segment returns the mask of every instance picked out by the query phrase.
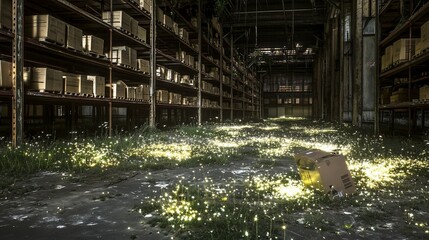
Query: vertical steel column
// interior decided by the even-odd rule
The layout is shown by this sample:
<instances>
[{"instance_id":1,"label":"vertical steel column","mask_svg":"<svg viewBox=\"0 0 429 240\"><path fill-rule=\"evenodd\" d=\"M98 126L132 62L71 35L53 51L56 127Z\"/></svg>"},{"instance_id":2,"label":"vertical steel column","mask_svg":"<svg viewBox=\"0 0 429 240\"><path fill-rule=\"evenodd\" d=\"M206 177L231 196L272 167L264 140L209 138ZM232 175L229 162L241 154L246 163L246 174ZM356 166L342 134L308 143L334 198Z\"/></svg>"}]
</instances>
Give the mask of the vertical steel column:
<instances>
[{"instance_id":1,"label":"vertical steel column","mask_svg":"<svg viewBox=\"0 0 429 240\"><path fill-rule=\"evenodd\" d=\"M220 34L220 74L219 78L220 84L220 108L219 121L222 122L223 122L223 64L224 60L223 57L223 44L224 38L223 33L223 29L221 26L219 36Z\"/></svg>"},{"instance_id":2,"label":"vertical steel column","mask_svg":"<svg viewBox=\"0 0 429 240\"><path fill-rule=\"evenodd\" d=\"M362 123L362 78L363 56L362 35L363 31L362 19L363 9L362 0L358 0L353 2L354 12L354 26L353 47L354 45L353 52L354 56L353 57L354 72L353 77L353 108L352 119L353 125L361 127Z\"/></svg>"},{"instance_id":3,"label":"vertical steel column","mask_svg":"<svg viewBox=\"0 0 429 240\"><path fill-rule=\"evenodd\" d=\"M113 112L112 108L113 86L112 87L113 79L112 81L113 75L113 71L112 73L113 65L112 59L113 52L112 47L113 49L113 0L110 0L110 25L111 25L109 29L109 54L110 58L109 71L109 83L110 87L109 89L108 116L108 134L110 138L112 135L112 129L113 121L112 112Z\"/></svg>"},{"instance_id":4,"label":"vertical steel column","mask_svg":"<svg viewBox=\"0 0 429 240\"><path fill-rule=\"evenodd\" d=\"M24 55L23 36L23 32L24 0L12 0L12 24L13 22L12 30L13 34L12 53L12 89L13 93L12 100L12 146L16 147L20 146L23 142L23 116L24 96L23 75Z\"/></svg>"},{"instance_id":5,"label":"vertical steel column","mask_svg":"<svg viewBox=\"0 0 429 240\"><path fill-rule=\"evenodd\" d=\"M198 47L199 45L198 60L199 64L198 69L198 125L202 125L202 97L201 93L202 89L202 75L201 62L202 56L201 58L202 50L202 22L201 13L202 15L201 8L201 0L198 0Z\"/></svg>"},{"instance_id":6,"label":"vertical steel column","mask_svg":"<svg viewBox=\"0 0 429 240\"><path fill-rule=\"evenodd\" d=\"M156 23L157 15L156 17L157 12L156 7L156 0L152 0L151 5L151 9L150 36L150 43L151 47L150 52L150 67L151 71L150 86L150 105L149 126L153 128L157 127L156 126L156 42L157 38L156 31Z\"/></svg>"},{"instance_id":7,"label":"vertical steel column","mask_svg":"<svg viewBox=\"0 0 429 240\"><path fill-rule=\"evenodd\" d=\"M231 115L230 116L230 120L233 121L234 119L234 102L233 87L232 83L234 74L234 41L233 28L231 25L230 30L231 36L230 57L231 61L230 66L231 73L230 78L230 92L231 102L230 106L231 110L230 111Z\"/></svg>"},{"instance_id":8,"label":"vertical steel column","mask_svg":"<svg viewBox=\"0 0 429 240\"><path fill-rule=\"evenodd\" d=\"M374 83L375 87L374 110L374 135L378 135L379 131L380 117L379 107L378 103L380 87L380 82L379 78L380 72L380 48L378 47L378 51L376 51L376 55L375 68L376 68L375 73L376 74ZM378 1L373 0L375 8L376 14L375 12L376 21L375 26L376 42L376 46L379 46L379 44L381 40L380 28L379 13L380 8L379 10L380 3L379 5Z\"/></svg>"}]
</instances>

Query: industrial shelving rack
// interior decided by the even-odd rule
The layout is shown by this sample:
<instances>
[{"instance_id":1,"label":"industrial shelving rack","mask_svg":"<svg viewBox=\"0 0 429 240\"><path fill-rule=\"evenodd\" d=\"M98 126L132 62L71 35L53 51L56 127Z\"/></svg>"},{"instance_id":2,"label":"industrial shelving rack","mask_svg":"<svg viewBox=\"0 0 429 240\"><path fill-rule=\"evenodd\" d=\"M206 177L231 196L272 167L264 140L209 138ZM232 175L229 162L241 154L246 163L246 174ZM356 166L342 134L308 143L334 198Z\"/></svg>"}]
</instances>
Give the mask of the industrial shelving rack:
<instances>
[{"instance_id":1,"label":"industrial shelving rack","mask_svg":"<svg viewBox=\"0 0 429 240\"><path fill-rule=\"evenodd\" d=\"M198 16L186 16L182 12L164 1L159 6L155 0L151 2L151 11L146 10L133 0L84 1L64 0L48 0L42 5L36 1L22 1L12 0L14 18L12 29L0 27L0 59L13 62L14 69L23 71L24 67L48 67L70 73L104 76L108 85L119 79L132 86L143 84L150 84L150 101L146 102L112 98L112 89L102 98L24 90L24 86L16 85L11 89L0 88L0 104L7 107L7 117L2 116L0 124L1 131L10 130L15 143L22 140L24 125L32 124L39 126L38 130L49 132L57 125L64 125L65 132L76 131L82 125L82 107L92 106L93 120L89 121L95 128L104 125L110 136L115 128L124 127L131 129L147 122L154 127L160 124L174 124L194 122L200 124L206 121L220 121L260 117L261 87L253 72L245 68L233 46L233 41L223 36L222 27L214 30L210 19L205 18L201 10L201 1L198 1ZM25 15L48 14L58 18L83 30L84 34L92 34L104 40L107 51L111 57L113 46L125 45L137 50L138 58L150 60L150 73L141 72L125 66L120 66L101 56L95 56L44 41L44 42L23 36L23 13L25 8ZM147 30L148 40L144 41L102 20L102 12L122 10L138 21L139 25ZM199 101L194 105L173 104L158 102L156 98L156 91L162 89L188 96L196 97ZM196 81L193 85L185 85L157 76L156 71L160 65L183 74L193 75ZM189 32L189 43L179 36L157 19L157 11L158 7L166 12L181 27ZM199 63L191 66L176 58L176 52L184 50ZM38 119L28 117L29 105L43 105L43 115ZM126 116L120 124L116 122L115 108L126 108ZM209 83L218 88L219 92L208 92L201 89L203 81ZM219 74L214 76L202 71L202 64L218 70ZM23 81L22 74L13 74L15 84ZM203 99L207 99L218 104L203 107ZM214 45L213 36L217 36L218 43ZM22 48L17 45L22 38ZM224 81L224 77L229 77L230 81Z\"/></svg>"},{"instance_id":2,"label":"industrial shelving rack","mask_svg":"<svg viewBox=\"0 0 429 240\"><path fill-rule=\"evenodd\" d=\"M407 59L386 64L382 64L379 75L380 96L378 109L380 114L379 121L381 130L389 132L392 134L401 133L405 133L409 135L415 135L424 133L427 129L428 125L428 116L429 102L425 99L420 99L419 92L420 87L429 84L429 80L427 66L429 63L429 52L426 47L413 54L417 50L416 45L408 44L406 48ZM405 1L401 8L400 0L387 0L379 8L380 38L379 42L380 56L386 53L386 48L399 39L419 39L423 37L420 29L422 25L429 21L429 2L423 1ZM406 89L406 98L392 103L385 95L400 89Z\"/></svg>"}]
</instances>

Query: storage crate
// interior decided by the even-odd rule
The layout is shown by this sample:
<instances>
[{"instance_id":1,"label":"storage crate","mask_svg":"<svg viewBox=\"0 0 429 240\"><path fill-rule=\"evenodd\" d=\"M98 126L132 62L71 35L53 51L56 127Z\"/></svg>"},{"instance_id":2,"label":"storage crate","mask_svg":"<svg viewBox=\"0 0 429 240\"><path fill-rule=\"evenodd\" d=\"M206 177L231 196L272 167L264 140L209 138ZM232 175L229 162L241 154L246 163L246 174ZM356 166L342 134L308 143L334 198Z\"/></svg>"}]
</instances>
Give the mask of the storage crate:
<instances>
[{"instance_id":1,"label":"storage crate","mask_svg":"<svg viewBox=\"0 0 429 240\"><path fill-rule=\"evenodd\" d=\"M141 85L143 93L143 99L144 101L148 101L149 103L150 99L150 86L146 84L142 84L144 85Z\"/></svg>"},{"instance_id":2,"label":"storage crate","mask_svg":"<svg viewBox=\"0 0 429 240\"><path fill-rule=\"evenodd\" d=\"M108 84L106 84L106 96L108 96L110 95L108 91L112 90L112 98L115 99L125 99L126 97L126 89L127 85L122 81L117 81L116 83Z\"/></svg>"},{"instance_id":3,"label":"storage crate","mask_svg":"<svg viewBox=\"0 0 429 240\"><path fill-rule=\"evenodd\" d=\"M170 69L167 69L166 74L166 75L165 79L169 81L172 81L173 79L174 71Z\"/></svg>"},{"instance_id":4,"label":"storage crate","mask_svg":"<svg viewBox=\"0 0 429 240\"><path fill-rule=\"evenodd\" d=\"M189 35L188 31L184 28L179 28L179 35L184 41L189 43Z\"/></svg>"},{"instance_id":5,"label":"storage crate","mask_svg":"<svg viewBox=\"0 0 429 240\"><path fill-rule=\"evenodd\" d=\"M398 40L393 44L392 51L392 61L394 64L400 62L407 61L411 58L410 57L414 56L415 52L416 39L407 39L403 38Z\"/></svg>"},{"instance_id":6,"label":"storage crate","mask_svg":"<svg viewBox=\"0 0 429 240\"><path fill-rule=\"evenodd\" d=\"M173 21L173 25L172 23L173 28L173 32L177 35L179 35L179 26L177 22Z\"/></svg>"},{"instance_id":7,"label":"storage crate","mask_svg":"<svg viewBox=\"0 0 429 240\"><path fill-rule=\"evenodd\" d=\"M146 43L147 41L147 32L145 28L138 26L137 32L137 36L138 38L139 39Z\"/></svg>"},{"instance_id":8,"label":"storage crate","mask_svg":"<svg viewBox=\"0 0 429 240\"><path fill-rule=\"evenodd\" d=\"M167 68L166 70L166 68L162 66L158 66L157 69L156 76L162 79L166 79Z\"/></svg>"},{"instance_id":9,"label":"storage crate","mask_svg":"<svg viewBox=\"0 0 429 240\"><path fill-rule=\"evenodd\" d=\"M66 24L62 21L50 15L34 15L25 17L25 35L28 37L35 38L39 40L51 42L64 46L65 44L65 40Z\"/></svg>"},{"instance_id":10,"label":"storage crate","mask_svg":"<svg viewBox=\"0 0 429 240\"><path fill-rule=\"evenodd\" d=\"M93 95L96 97L104 97L105 95L105 78L100 76L94 76L90 75L92 76L87 76L87 80L92 82L93 88Z\"/></svg>"},{"instance_id":11,"label":"storage crate","mask_svg":"<svg viewBox=\"0 0 429 240\"><path fill-rule=\"evenodd\" d=\"M80 79L79 92L81 95L88 96L94 96L94 88L93 81L88 80L88 76L86 75L79 75Z\"/></svg>"},{"instance_id":12,"label":"storage crate","mask_svg":"<svg viewBox=\"0 0 429 240\"><path fill-rule=\"evenodd\" d=\"M171 17L165 14L163 16L163 22L162 22L165 26L166 27L172 31L173 31L173 21Z\"/></svg>"},{"instance_id":13,"label":"storage crate","mask_svg":"<svg viewBox=\"0 0 429 240\"><path fill-rule=\"evenodd\" d=\"M386 47L385 51L386 59L385 58L386 63L386 67L390 67L393 63L393 47L391 44L390 46Z\"/></svg>"},{"instance_id":14,"label":"storage crate","mask_svg":"<svg viewBox=\"0 0 429 240\"><path fill-rule=\"evenodd\" d=\"M126 98L131 100L136 99L136 87L126 87Z\"/></svg>"},{"instance_id":15,"label":"storage crate","mask_svg":"<svg viewBox=\"0 0 429 240\"><path fill-rule=\"evenodd\" d=\"M8 88L12 87L12 66L11 62L3 61L5 60L0 60L0 87L4 87Z\"/></svg>"},{"instance_id":16,"label":"storage crate","mask_svg":"<svg viewBox=\"0 0 429 240\"><path fill-rule=\"evenodd\" d=\"M158 7L157 8L157 12L156 14L157 22L162 23L163 23L164 17L164 13L162 9Z\"/></svg>"},{"instance_id":17,"label":"storage crate","mask_svg":"<svg viewBox=\"0 0 429 240\"><path fill-rule=\"evenodd\" d=\"M131 17L130 18L130 31L134 36L138 37L138 34L139 22L135 19Z\"/></svg>"},{"instance_id":18,"label":"storage crate","mask_svg":"<svg viewBox=\"0 0 429 240\"><path fill-rule=\"evenodd\" d=\"M113 20L112 24L114 27L125 31L131 33L131 16L129 15L123 11L113 11ZM107 11L102 13L102 17L103 21L109 24L111 24L111 12L109 11Z\"/></svg>"},{"instance_id":19,"label":"storage crate","mask_svg":"<svg viewBox=\"0 0 429 240\"><path fill-rule=\"evenodd\" d=\"M157 90L156 93L156 99L158 103L169 103L169 92L165 90Z\"/></svg>"},{"instance_id":20,"label":"storage crate","mask_svg":"<svg viewBox=\"0 0 429 240\"><path fill-rule=\"evenodd\" d=\"M137 87L136 88L136 94L135 99L138 100L143 100L143 86L141 85Z\"/></svg>"},{"instance_id":21,"label":"storage crate","mask_svg":"<svg viewBox=\"0 0 429 240\"><path fill-rule=\"evenodd\" d=\"M149 60L141 59L137 59L138 66L138 70L148 74L150 74L151 70L150 72L150 62Z\"/></svg>"},{"instance_id":22,"label":"storage crate","mask_svg":"<svg viewBox=\"0 0 429 240\"><path fill-rule=\"evenodd\" d=\"M170 104L181 105L182 103L182 98L181 94L175 93L170 92L169 95L169 102Z\"/></svg>"},{"instance_id":23,"label":"storage crate","mask_svg":"<svg viewBox=\"0 0 429 240\"><path fill-rule=\"evenodd\" d=\"M130 66L131 66L131 61L130 63L131 55L130 48L126 46L122 46L118 47L113 47L112 50L112 55L110 58L112 62L119 65Z\"/></svg>"},{"instance_id":24,"label":"storage crate","mask_svg":"<svg viewBox=\"0 0 429 240\"><path fill-rule=\"evenodd\" d=\"M69 24L66 24L66 47L69 48L79 51L82 51L83 49L82 39L83 35L83 31L80 29Z\"/></svg>"},{"instance_id":25,"label":"storage crate","mask_svg":"<svg viewBox=\"0 0 429 240\"><path fill-rule=\"evenodd\" d=\"M86 51L100 55L103 55L104 53L104 40L93 35L84 35L82 38L82 43L83 47Z\"/></svg>"},{"instance_id":26,"label":"storage crate","mask_svg":"<svg viewBox=\"0 0 429 240\"><path fill-rule=\"evenodd\" d=\"M127 66L132 68L137 69L137 51L127 46L118 46L112 48L112 59L111 57L112 62L121 65Z\"/></svg>"},{"instance_id":27,"label":"storage crate","mask_svg":"<svg viewBox=\"0 0 429 240\"><path fill-rule=\"evenodd\" d=\"M1 0L0 3L0 28L3 28L12 29L12 0Z\"/></svg>"},{"instance_id":28,"label":"storage crate","mask_svg":"<svg viewBox=\"0 0 429 240\"><path fill-rule=\"evenodd\" d=\"M70 94L80 94L81 86L81 79L80 75L79 75L67 73L63 75L64 85L64 92Z\"/></svg>"},{"instance_id":29,"label":"storage crate","mask_svg":"<svg viewBox=\"0 0 429 240\"><path fill-rule=\"evenodd\" d=\"M147 12L151 13L151 1L149 0L140 0L140 7L147 11Z\"/></svg>"},{"instance_id":30,"label":"storage crate","mask_svg":"<svg viewBox=\"0 0 429 240\"><path fill-rule=\"evenodd\" d=\"M37 67L32 69L31 78L29 89L35 90L46 91L60 92L64 90L63 87L63 72L61 71L56 70L48 68L39 68Z\"/></svg>"},{"instance_id":31,"label":"storage crate","mask_svg":"<svg viewBox=\"0 0 429 240\"><path fill-rule=\"evenodd\" d=\"M429 100L429 86L427 85L420 87L419 90L419 99L422 100Z\"/></svg>"}]
</instances>

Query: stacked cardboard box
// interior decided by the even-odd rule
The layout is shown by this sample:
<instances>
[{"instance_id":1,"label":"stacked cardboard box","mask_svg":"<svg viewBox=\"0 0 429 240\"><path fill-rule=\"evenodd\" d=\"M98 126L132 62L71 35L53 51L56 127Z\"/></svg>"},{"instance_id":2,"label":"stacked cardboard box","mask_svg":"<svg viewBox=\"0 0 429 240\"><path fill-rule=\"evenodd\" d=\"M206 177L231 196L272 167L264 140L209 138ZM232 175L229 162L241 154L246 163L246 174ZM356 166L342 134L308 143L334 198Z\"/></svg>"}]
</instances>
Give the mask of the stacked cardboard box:
<instances>
[{"instance_id":1,"label":"stacked cardboard box","mask_svg":"<svg viewBox=\"0 0 429 240\"><path fill-rule=\"evenodd\" d=\"M150 86L146 84L142 85L141 84L143 95L143 100L146 101L150 101Z\"/></svg>"},{"instance_id":2,"label":"stacked cardboard box","mask_svg":"<svg viewBox=\"0 0 429 240\"><path fill-rule=\"evenodd\" d=\"M421 33L420 44L422 44L418 47L421 47L421 50L425 50L425 49L429 48L429 21L428 21L422 25L420 29Z\"/></svg>"},{"instance_id":3,"label":"stacked cardboard box","mask_svg":"<svg viewBox=\"0 0 429 240\"><path fill-rule=\"evenodd\" d=\"M192 97L186 96L188 97L183 97L182 100L182 104L184 105L197 106L198 102L198 98L196 97Z\"/></svg>"},{"instance_id":4,"label":"stacked cardboard box","mask_svg":"<svg viewBox=\"0 0 429 240\"><path fill-rule=\"evenodd\" d=\"M173 28L173 32L177 35L179 35L179 26L177 22L173 21L173 25L172 23Z\"/></svg>"},{"instance_id":5,"label":"stacked cardboard box","mask_svg":"<svg viewBox=\"0 0 429 240\"><path fill-rule=\"evenodd\" d=\"M169 103L172 104L180 105L182 102L182 98L181 94L175 93L170 92L169 95Z\"/></svg>"},{"instance_id":6,"label":"stacked cardboard box","mask_svg":"<svg viewBox=\"0 0 429 240\"><path fill-rule=\"evenodd\" d=\"M407 39L403 38L398 40L393 44L392 49L392 62L395 63L406 61L410 59L410 57L414 56L416 43L418 39Z\"/></svg>"},{"instance_id":7,"label":"stacked cardboard box","mask_svg":"<svg viewBox=\"0 0 429 240\"><path fill-rule=\"evenodd\" d=\"M420 87L419 90L419 99L422 100L429 100L429 86L427 85Z\"/></svg>"},{"instance_id":8,"label":"stacked cardboard box","mask_svg":"<svg viewBox=\"0 0 429 240\"><path fill-rule=\"evenodd\" d=\"M1 0L0 3L0 28L4 27L8 29L12 29L12 0Z\"/></svg>"},{"instance_id":9,"label":"stacked cardboard box","mask_svg":"<svg viewBox=\"0 0 429 240\"><path fill-rule=\"evenodd\" d=\"M167 69L166 74L166 75L165 79L169 81L172 81L173 80L174 72L173 70L169 69Z\"/></svg>"},{"instance_id":10,"label":"stacked cardboard box","mask_svg":"<svg viewBox=\"0 0 429 240\"><path fill-rule=\"evenodd\" d=\"M137 59L138 70L149 74L151 72L150 69L150 61L143 59Z\"/></svg>"},{"instance_id":11,"label":"stacked cardboard box","mask_svg":"<svg viewBox=\"0 0 429 240\"><path fill-rule=\"evenodd\" d=\"M151 13L151 0L140 0L140 7L147 11L147 12Z\"/></svg>"},{"instance_id":12,"label":"stacked cardboard box","mask_svg":"<svg viewBox=\"0 0 429 240\"><path fill-rule=\"evenodd\" d=\"M83 47L86 51L101 55L105 54L104 53L104 40L95 36L91 35L84 35L82 38L82 43Z\"/></svg>"},{"instance_id":13,"label":"stacked cardboard box","mask_svg":"<svg viewBox=\"0 0 429 240\"><path fill-rule=\"evenodd\" d=\"M129 66L133 68L137 69L137 51L134 49L127 46L118 46L112 48L112 59L111 57L112 62L121 65Z\"/></svg>"},{"instance_id":14,"label":"stacked cardboard box","mask_svg":"<svg viewBox=\"0 0 429 240\"><path fill-rule=\"evenodd\" d=\"M12 87L12 64L9 62L2 60L0 60L0 87L8 87L6 88Z\"/></svg>"},{"instance_id":15,"label":"stacked cardboard box","mask_svg":"<svg viewBox=\"0 0 429 240\"><path fill-rule=\"evenodd\" d=\"M175 71L173 77L172 81L176 83L179 83L180 81L181 76L180 73L176 72Z\"/></svg>"},{"instance_id":16,"label":"stacked cardboard box","mask_svg":"<svg viewBox=\"0 0 429 240\"><path fill-rule=\"evenodd\" d=\"M88 76L84 75L79 75L80 81L79 89L79 93L83 95L92 96L94 95L94 88L93 81L88 80Z\"/></svg>"},{"instance_id":17,"label":"stacked cardboard box","mask_svg":"<svg viewBox=\"0 0 429 240\"><path fill-rule=\"evenodd\" d=\"M167 70L168 69L162 66L159 66L157 67L156 76L162 79L166 79Z\"/></svg>"},{"instance_id":18,"label":"stacked cardboard box","mask_svg":"<svg viewBox=\"0 0 429 240\"><path fill-rule=\"evenodd\" d=\"M156 93L156 99L158 103L169 103L169 92L165 90L157 90Z\"/></svg>"},{"instance_id":19,"label":"stacked cardboard box","mask_svg":"<svg viewBox=\"0 0 429 240\"><path fill-rule=\"evenodd\" d=\"M136 96L136 87L128 87L127 85L126 90L126 98L131 100L136 99L137 99Z\"/></svg>"},{"instance_id":20,"label":"stacked cardboard box","mask_svg":"<svg viewBox=\"0 0 429 240\"><path fill-rule=\"evenodd\" d=\"M79 94L80 92L80 88L81 80L80 75L73 74L69 73L65 73L63 76L64 84L64 92L67 93Z\"/></svg>"},{"instance_id":21,"label":"stacked cardboard box","mask_svg":"<svg viewBox=\"0 0 429 240\"><path fill-rule=\"evenodd\" d=\"M189 43L189 34L187 30L183 28L179 28L179 35L185 42Z\"/></svg>"},{"instance_id":22,"label":"stacked cardboard box","mask_svg":"<svg viewBox=\"0 0 429 240\"><path fill-rule=\"evenodd\" d=\"M93 96L98 97L104 97L105 95L105 78L100 76L87 76L87 80L92 82L93 88Z\"/></svg>"},{"instance_id":23,"label":"stacked cardboard box","mask_svg":"<svg viewBox=\"0 0 429 240\"><path fill-rule=\"evenodd\" d=\"M169 29L173 30L173 21L171 17L165 14L163 16L163 22L162 20L163 25L164 25Z\"/></svg>"},{"instance_id":24,"label":"stacked cardboard box","mask_svg":"<svg viewBox=\"0 0 429 240\"><path fill-rule=\"evenodd\" d=\"M112 90L112 98L117 99L125 99L126 97L126 89L127 85L122 81L117 81L116 83L112 83L112 85L108 84L106 86L106 90L108 91ZM106 92L106 95L109 96L109 92Z\"/></svg>"},{"instance_id":25,"label":"stacked cardboard box","mask_svg":"<svg viewBox=\"0 0 429 240\"><path fill-rule=\"evenodd\" d=\"M83 34L82 30L69 24L66 24L66 47L69 48L80 51L84 50L83 49L83 44L82 40Z\"/></svg>"},{"instance_id":26,"label":"stacked cardboard box","mask_svg":"<svg viewBox=\"0 0 429 240\"><path fill-rule=\"evenodd\" d=\"M63 72L61 71L56 70L48 68L34 68L33 67L31 76L30 84L29 88L34 90L51 91L60 92L64 90L63 87Z\"/></svg>"},{"instance_id":27,"label":"stacked cardboard box","mask_svg":"<svg viewBox=\"0 0 429 240\"><path fill-rule=\"evenodd\" d=\"M112 25L116 28L124 30L128 32L132 33L132 22L131 24L132 19L130 15L129 15L123 11L113 11L113 13L109 12L111 11L107 11L102 13L102 18L104 22L111 24L111 14L113 14L113 20Z\"/></svg>"},{"instance_id":28,"label":"stacked cardboard box","mask_svg":"<svg viewBox=\"0 0 429 240\"><path fill-rule=\"evenodd\" d=\"M145 28L138 26L137 29L137 38L141 40L146 43L147 41L147 32Z\"/></svg>"},{"instance_id":29,"label":"stacked cardboard box","mask_svg":"<svg viewBox=\"0 0 429 240\"><path fill-rule=\"evenodd\" d=\"M37 39L47 41L53 42L63 46L65 45L65 40L66 24L62 21L50 15L34 15L25 17L25 32L26 36Z\"/></svg>"},{"instance_id":30,"label":"stacked cardboard box","mask_svg":"<svg viewBox=\"0 0 429 240\"><path fill-rule=\"evenodd\" d=\"M190 77L192 76L188 75L182 75L181 78L180 83L183 84L190 85L194 85L194 79Z\"/></svg>"},{"instance_id":31,"label":"stacked cardboard box","mask_svg":"<svg viewBox=\"0 0 429 240\"><path fill-rule=\"evenodd\" d=\"M164 13L162 9L158 7L157 6L156 19L157 17L157 22L161 23L162 25L164 17Z\"/></svg>"}]
</instances>

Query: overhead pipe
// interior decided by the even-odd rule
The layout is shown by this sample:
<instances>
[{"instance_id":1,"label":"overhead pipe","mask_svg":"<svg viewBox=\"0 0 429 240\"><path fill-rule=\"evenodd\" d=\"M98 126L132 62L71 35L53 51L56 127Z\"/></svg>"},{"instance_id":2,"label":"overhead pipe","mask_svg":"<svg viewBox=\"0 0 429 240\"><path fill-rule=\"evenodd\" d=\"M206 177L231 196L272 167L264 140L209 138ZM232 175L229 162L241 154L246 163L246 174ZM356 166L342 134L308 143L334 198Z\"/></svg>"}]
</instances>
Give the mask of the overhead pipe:
<instances>
[{"instance_id":1,"label":"overhead pipe","mask_svg":"<svg viewBox=\"0 0 429 240\"><path fill-rule=\"evenodd\" d=\"M306 8L304 9L291 9L279 10L275 10L253 11L235 12L234 15L252 14L270 13L278 13L295 12L305 12L319 10L324 10L324 8Z\"/></svg>"}]
</instances>

